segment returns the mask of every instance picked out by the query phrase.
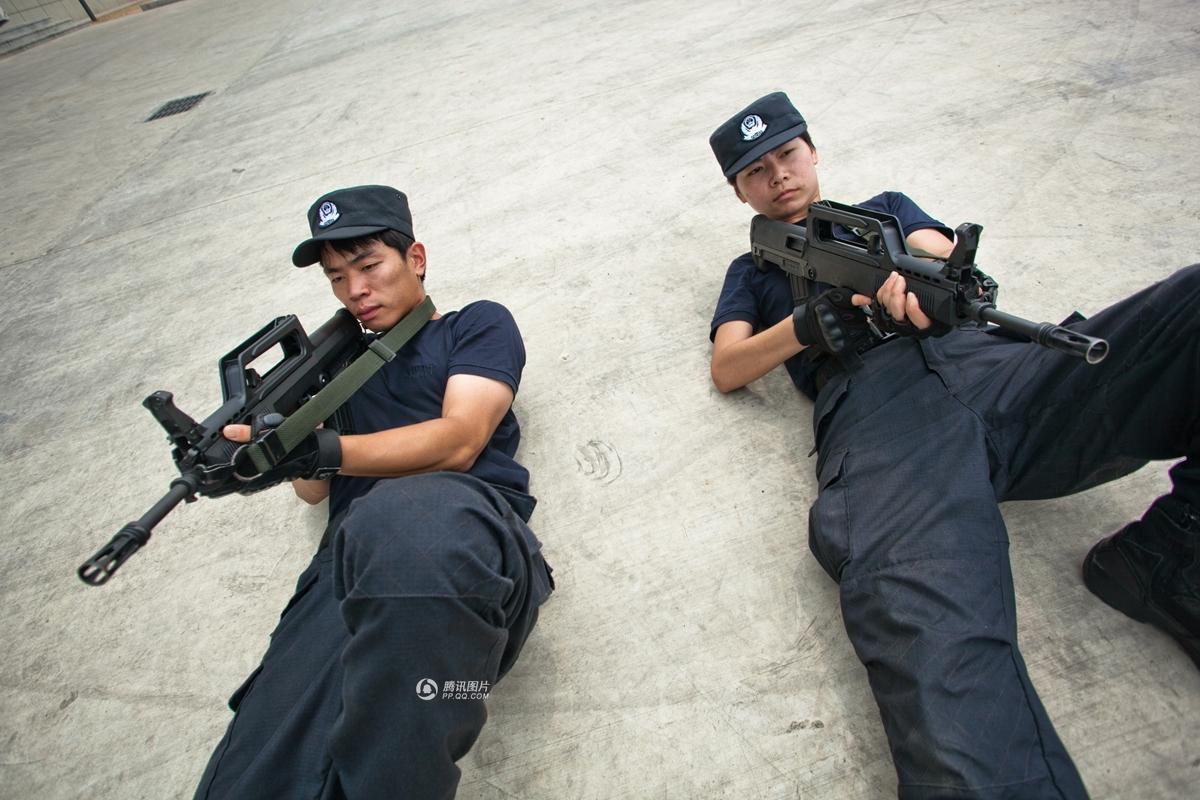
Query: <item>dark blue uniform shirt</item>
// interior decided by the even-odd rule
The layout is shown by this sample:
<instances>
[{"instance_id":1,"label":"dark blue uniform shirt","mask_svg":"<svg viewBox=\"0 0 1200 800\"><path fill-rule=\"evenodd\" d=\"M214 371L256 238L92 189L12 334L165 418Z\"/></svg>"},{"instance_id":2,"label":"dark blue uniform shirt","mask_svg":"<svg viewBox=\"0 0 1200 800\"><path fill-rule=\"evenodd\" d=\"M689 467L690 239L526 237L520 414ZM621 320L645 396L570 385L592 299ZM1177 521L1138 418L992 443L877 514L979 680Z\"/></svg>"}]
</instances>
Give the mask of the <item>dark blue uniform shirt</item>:
<instances>
[{"instance_id":1,"label":"dark blue uniform shirt","mask_svg":"<svg viewBox=\"0 0 1200 800\"><path fill-rule=\"evenodd\" d=\"M751 324L755 334L776 324L791 315L794 307L791 286L787 274L772 264L766 272L757 268L749 252L732 261L728 269L711 325L710 340L714 338L718 327L729 321L744 321ZM905 237L917 230L929 228L940 231L953 240L953 231L930 216L905 195L898 192L884 192L856 205L897 216ZM796 386L815 401L817 392L815 377L816 371L828 356L815 348L807 348L785 362L785 367ZM832 287L818 283L815 291L820 292Z\"/></svg>"},{"instance_id":2,"label":"dark blue uniform shirt","mask_svg":"<svg viewBox=\"0 0 1200 800\"><path fill-rule=\"evenodd\" d=\"M364 434L440 418L447 379L456 374L478 375L505 383L516 395L525 361L525 349L516 323L505 306L489 301L478 301L430 322L347 401L354 433ZM494 486L512 501L518 513L527 518L535 501L528 494L529 472L514 459L520 439L519 423L510 407L469 473ZM332 480L329 511L331 518L345 510L354 499L366 493L378 478L337 475Z\"/></svg>"}]
</instances>

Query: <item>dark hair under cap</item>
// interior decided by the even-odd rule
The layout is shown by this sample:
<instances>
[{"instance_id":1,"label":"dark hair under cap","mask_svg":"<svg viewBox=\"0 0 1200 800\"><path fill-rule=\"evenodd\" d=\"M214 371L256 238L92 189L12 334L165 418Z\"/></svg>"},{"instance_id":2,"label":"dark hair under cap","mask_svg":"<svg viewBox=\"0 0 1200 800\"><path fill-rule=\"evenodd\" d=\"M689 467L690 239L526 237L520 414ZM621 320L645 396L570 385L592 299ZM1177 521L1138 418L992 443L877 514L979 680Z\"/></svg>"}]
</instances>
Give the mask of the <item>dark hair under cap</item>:
<instances>
[{"instance_id":1,"label":"dark hair under cap","mask_svg":"<svg viewBox=\"0 0 1200 800\"><path fill-rule=\"evenodd\" d=\"M784 92L774 92L758 99L732 117L715 130L709 139L710 145L726 178L732 178L753 161L790 140L805 135L808 125Z\"/></svg>"}]
</instances>

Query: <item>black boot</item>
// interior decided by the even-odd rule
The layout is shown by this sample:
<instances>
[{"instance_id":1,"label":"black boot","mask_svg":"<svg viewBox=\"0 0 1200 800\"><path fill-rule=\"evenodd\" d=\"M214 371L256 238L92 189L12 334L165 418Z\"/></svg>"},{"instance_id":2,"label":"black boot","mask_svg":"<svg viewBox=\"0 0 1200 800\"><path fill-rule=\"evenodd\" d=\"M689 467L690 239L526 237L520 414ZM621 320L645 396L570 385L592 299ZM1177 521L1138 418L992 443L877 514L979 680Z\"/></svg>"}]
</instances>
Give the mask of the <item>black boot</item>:
<instances>
[{"instance_id":1,"label":"black boot","mask_svg":"<svg viewBox=\"0 0 1200 800\"><path fill-rule=\"evenodd\" d=\"M1174 637L1200 668L1200 510L1170 494L1156 500L1142 518L1096 544L1083 561L1083 580L1088 589L1109 605L1137 621L1150 623Z\"/></svg>"}]
</instances>

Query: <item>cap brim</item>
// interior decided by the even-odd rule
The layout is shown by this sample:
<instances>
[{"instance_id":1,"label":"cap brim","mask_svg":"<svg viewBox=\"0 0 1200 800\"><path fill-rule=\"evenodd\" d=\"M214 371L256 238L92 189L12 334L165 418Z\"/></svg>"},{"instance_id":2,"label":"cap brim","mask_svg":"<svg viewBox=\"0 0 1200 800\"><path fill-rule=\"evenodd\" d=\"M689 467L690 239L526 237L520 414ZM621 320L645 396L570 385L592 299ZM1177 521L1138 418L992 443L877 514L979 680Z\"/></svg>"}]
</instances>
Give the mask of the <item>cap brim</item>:
<instances>
[{"instance_id":1,"label":"cap brim","mask_svg":"<svg viewBox=\"0 0 1200 800\"><path fill-rule=\"evenodd\" d=\"M327 241L354 238L387 230L387 226L350 226L330 230L304 241L295 248L292 258L293 264L298 267L306 267L319 261L323 243Z\"/></svg>"},{"instance_id":2,"label":"cap brim","mask_svg":"<svg viewBox=\"0 0 1200 800\"><path fill-rule=\"evenodd\" d=\"M768 137L759 142L724 171L725 178L731 178L751 163L759 158L790 140L799 137L807 130L807 123L802 123Z\"/></svg>"}]
</instances>

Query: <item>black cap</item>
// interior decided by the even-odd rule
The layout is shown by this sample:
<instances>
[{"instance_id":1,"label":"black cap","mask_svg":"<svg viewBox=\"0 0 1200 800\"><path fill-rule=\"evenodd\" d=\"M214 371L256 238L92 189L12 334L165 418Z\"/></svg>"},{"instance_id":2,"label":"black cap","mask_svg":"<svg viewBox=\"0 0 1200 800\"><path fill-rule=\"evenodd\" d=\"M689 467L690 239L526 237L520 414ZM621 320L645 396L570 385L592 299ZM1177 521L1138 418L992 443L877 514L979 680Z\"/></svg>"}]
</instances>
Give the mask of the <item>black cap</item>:
<instances>
[{"instance_id":1,"label":"black cap","mask_svg":"<svg viewBox=\"0 0 1200 800\"><path fill-rule=\"evenodd\" d=\"M808 125L784 92L774 92L758 99L717 128L710 137L710 145L726 178L731 178L756 159L806 132Z\"/></svg>"},{"instance_id":2,"label":"black cap","mask_svg":"<svg viewBox=\"0 0 1200 800\"><path fill-rule=\"evenodd\" d=\"M296 247L291 260L299 268L319 262L323 241L354 238L391 229L414 239L411 217L407 199L403 192L388 186L368 185L334 190L317 199L310 208L307 214L312 236Z\"/></svg>"}]
</instances>

